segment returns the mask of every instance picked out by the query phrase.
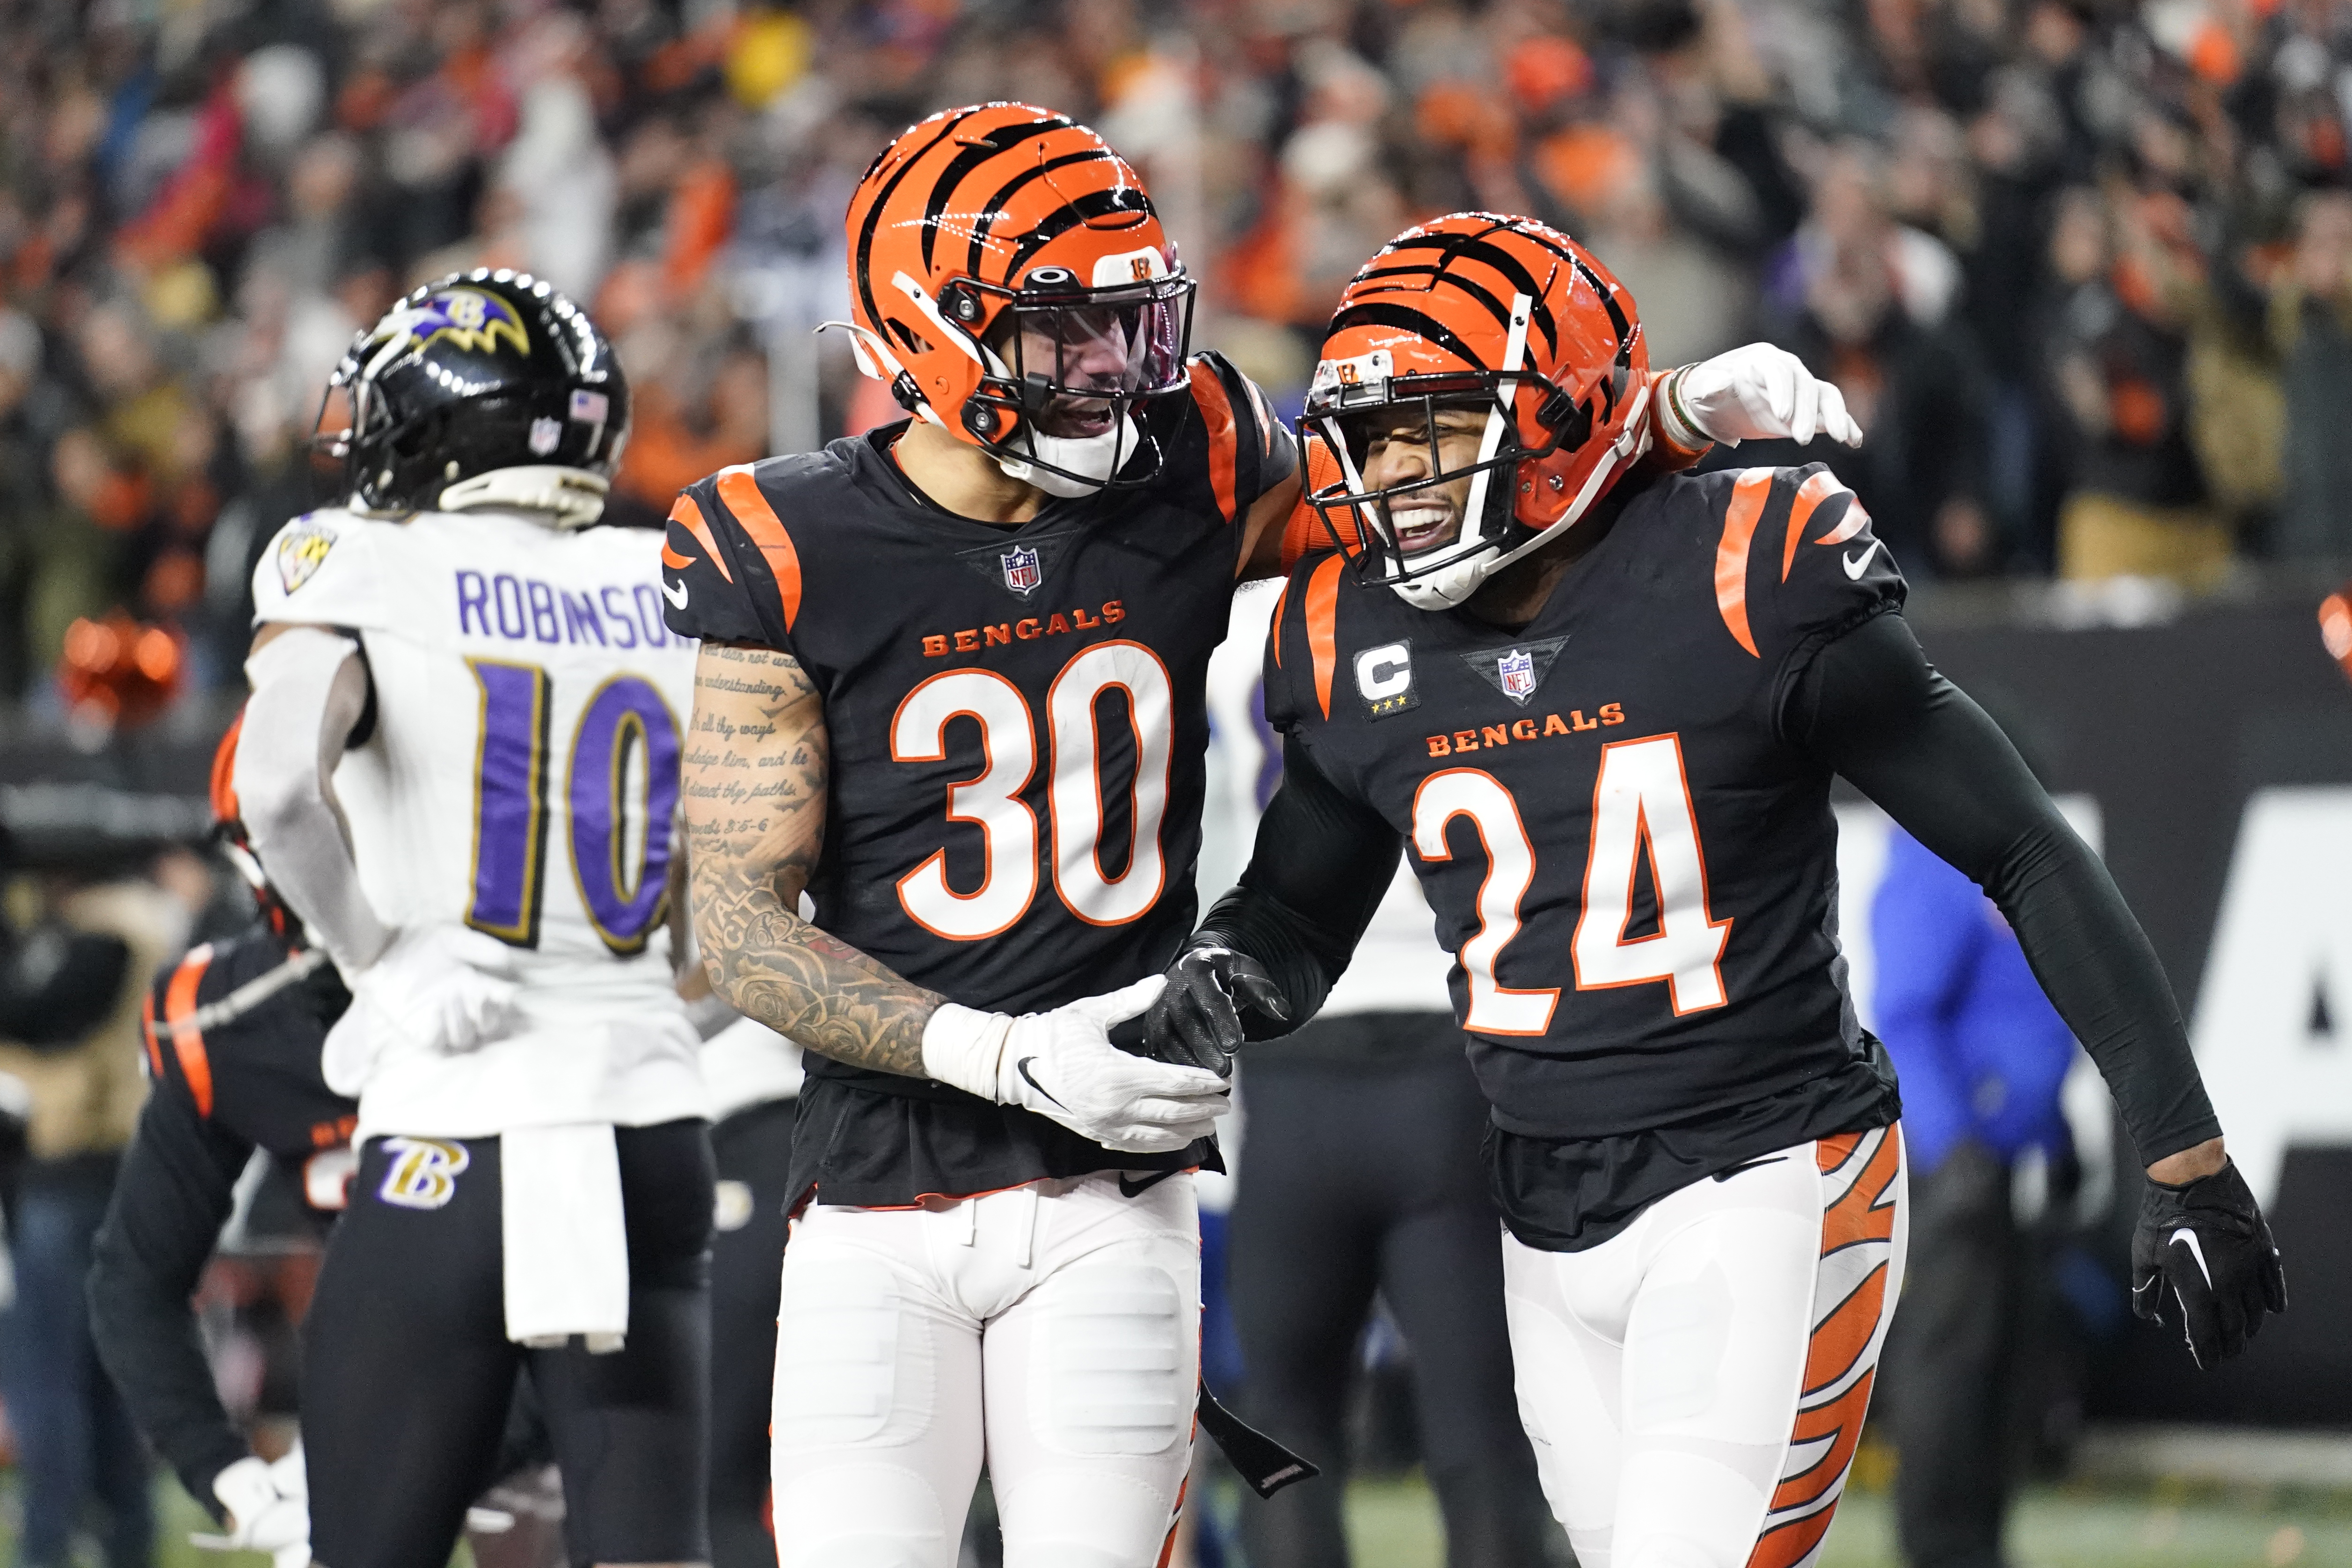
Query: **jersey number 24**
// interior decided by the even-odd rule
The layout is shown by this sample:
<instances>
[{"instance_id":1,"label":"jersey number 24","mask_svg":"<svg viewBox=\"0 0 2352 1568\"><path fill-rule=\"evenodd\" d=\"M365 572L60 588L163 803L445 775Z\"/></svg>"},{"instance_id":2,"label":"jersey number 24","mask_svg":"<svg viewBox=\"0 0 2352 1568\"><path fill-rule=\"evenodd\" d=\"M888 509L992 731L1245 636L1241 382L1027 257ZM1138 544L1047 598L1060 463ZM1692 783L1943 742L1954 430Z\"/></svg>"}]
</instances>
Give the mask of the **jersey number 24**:
<instances>
[{"instance_id":1,"label":"jersey number 24","mask_svg":"<svg viewBox=\"0 0 2352 1568\"><path fill-rule=\"evenodd\" d=\"M1578 990L1592 990L1664 982L1676 1016L1725 1005L1719 962L1732 922L1709 916L1704 861L1678 740L1670 734L1605 744L1599 766L1580 910L1570 946ZM1507 989L1495 977L1499 955L1521 931L1520 902L1534 879L1537 857L1512 795L1491 773L1459 767L1430 774L1415 793L1412 847L1424 863L1452 859L1446 831L1455 817L1468 817L1485 845L1488 867L1477 898L1479 926L1456 954L1467 980L1466 1030L1485 1034L1537 1037L1547 1033L1559 989ZM1658 928L1650 935L1626 939L1639 859L1646 848L1656 892Z\"/></svg>"}]
</instances>

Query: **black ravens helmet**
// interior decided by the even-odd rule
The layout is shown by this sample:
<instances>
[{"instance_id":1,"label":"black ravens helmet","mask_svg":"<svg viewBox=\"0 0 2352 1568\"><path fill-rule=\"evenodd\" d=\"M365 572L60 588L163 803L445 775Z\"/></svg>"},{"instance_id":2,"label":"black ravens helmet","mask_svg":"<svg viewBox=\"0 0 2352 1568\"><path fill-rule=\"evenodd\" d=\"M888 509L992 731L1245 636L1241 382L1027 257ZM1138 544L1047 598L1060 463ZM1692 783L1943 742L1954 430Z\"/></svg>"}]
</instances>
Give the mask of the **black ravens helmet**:
<instances>
[{"instance_id":1,"label":"black ravens helmet","mask_svg":"<svg viewBox=\"0 0 2352 1568\"><path fill-rule=\"evenodd\" d=\"M328 400L339 388L349 397L350 426L340 434L321 432L316 443L326 455L341 459L349 505L386 513L498 506L554 512L569 525L585 525L600 515L630 426L629 390L610 342L584 312L551 284L504 268L454 274L415 289L354 341L330 380Z\"/></svg>"}]
</instances>

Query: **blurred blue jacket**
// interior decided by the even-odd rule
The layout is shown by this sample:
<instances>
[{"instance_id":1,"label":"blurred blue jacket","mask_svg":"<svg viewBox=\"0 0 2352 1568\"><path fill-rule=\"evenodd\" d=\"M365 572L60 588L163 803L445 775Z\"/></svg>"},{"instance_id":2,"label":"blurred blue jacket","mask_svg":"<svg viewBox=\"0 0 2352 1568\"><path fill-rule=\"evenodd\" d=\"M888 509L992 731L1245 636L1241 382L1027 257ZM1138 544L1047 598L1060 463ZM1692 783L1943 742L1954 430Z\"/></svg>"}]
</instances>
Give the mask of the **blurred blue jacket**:
<instances>
[{"instance_id":1,"label":"blurred blue jacket","mask_svg":"<svg viewBox=\"0 0 2352 1568\"><path fill-rule=\"evenodd\" d=\"M1884 878L1874 898L1871 919L1876 972L1875 1027L1900 1074L1906 1147L1915 1173L1931 1171L1960 1142L1972 1137L2005 1163L2036 1145L2056 1157L2070 1146L2059 1096L2076 1048L2073 1037L2042 993L2011 928L1979 889L1897 826L1890 826Z\"/></svg>"}]
</instances>

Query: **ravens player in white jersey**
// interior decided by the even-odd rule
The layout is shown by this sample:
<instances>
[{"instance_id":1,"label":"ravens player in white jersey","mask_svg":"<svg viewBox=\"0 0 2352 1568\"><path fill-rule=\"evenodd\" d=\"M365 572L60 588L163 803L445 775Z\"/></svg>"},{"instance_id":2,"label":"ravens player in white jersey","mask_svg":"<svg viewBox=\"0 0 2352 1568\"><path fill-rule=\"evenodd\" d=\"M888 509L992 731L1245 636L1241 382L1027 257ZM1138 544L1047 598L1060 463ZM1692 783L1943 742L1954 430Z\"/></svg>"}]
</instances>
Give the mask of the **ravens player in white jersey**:
<instances>
[{"instance_id":1,"label":"ravens player in white jersey","mask_svg":"<svg viewBox=\"0 0 2352 1568\"><path fill-rule=\"evenodd\" d=\"M595 526L629 422L628 389L607 341L582 311L544 282L501 269L456 275L416 290L356 341L332 378L350 421L338 437L349 499L288 524L257 568L252 683L234 782L260 864L348 982L354 1001L326 1042L326 1081L358 1101L360 1166L308 1318L302 1396L313 1549L326 1568L441 1568L496 1447L517 1371L528 1363L564 1477L570 1554L576 1563L665 1563L703 1561L708 1248L714 1184L695 1034L672 987L664 917L694 650L662 624L655 534Z\"/></svg>"},{"instance_id":2,"label":"ravens player in white jersey","mask_svg":"<svg viewBox=\"0 0 2352 1568\"><path fill-rule=\"evenodd\" d=\"M1927 666L1900 614L1906 589L1857 499L1823 468L1629 475L1616 458L1647 357L1631 294L1569 237L1527 218L1461 213L1403 234L1359 271L1333 320L1307 409L1339 470L1316 495L1339 546L1294 573L1266 650L1266 720L1286 736L1285 772L1247 868L1175 964L1150 1027L1171 1058L1217 1057L1242 1035L1235 990L1297 1020L1314 1012L1366 925L1402 843L1454 953L1454 999L1490 1110L1487 1175L1507 1223L1503 1268L1520 1405L1551 1504L1588 1568L1801 1568L1818 1560L1860 1432L1905 1251L1897 1089L1882 1048L1856 1025L1837 943L1832 774L1843 773L1989 892L2110 1087L2152 1178L2136 1250L2142 1307L2179 1315L2200 1363L2234 1352L2285 1296L2266 1225L2227 1159L2163 973L2112 883L1981 710Z\"/></svg>"},{"instance_id":3,"label":"ravens player in white jersey","mask_svg":"<svg viewBox=\"0 0 2352 1568\"><path fill-rule=\"evenodd\" d=\"M818 451L725 470L689 488L674 510L664 559L671 627L703 640L684 787L701 951L728 1002L809 1047L790 1183L801 1215L784 1261L773 1433L774 1509L783 1568L857 1563L945 1568L985 1458L1012 1563L1149 1564L1166 1546L1187 1468L1197 1361L1198 1233L1191 1170L1213 1163L1224 1079L1122 1052L1108 1032L1146 1007L1192 916L1207 724L1203 683L1237 578L1273 574L1299 521L1297 446L1248 380L1213 353L1188 353L1192 289L1134 170L1091 132L1050 110L1002 102L941 112L902 133L868 168L847 213L850 285L860 366L888 383L911 419ZM1824 390L1806 380L1770 431L1811 435Z\"/></svg>"}]
</instances>

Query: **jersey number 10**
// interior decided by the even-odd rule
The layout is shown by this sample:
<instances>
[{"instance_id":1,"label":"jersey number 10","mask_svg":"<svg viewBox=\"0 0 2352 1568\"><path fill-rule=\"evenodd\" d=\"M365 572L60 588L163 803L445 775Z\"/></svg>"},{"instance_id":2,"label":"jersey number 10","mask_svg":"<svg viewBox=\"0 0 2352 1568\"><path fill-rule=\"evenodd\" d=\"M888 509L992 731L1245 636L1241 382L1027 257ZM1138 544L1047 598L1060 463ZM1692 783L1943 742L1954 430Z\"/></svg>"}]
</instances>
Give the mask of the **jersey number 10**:
<instances>
[{"instance_id":1,"label":"jersey number 10","mask_svg":"<svg viewBox=\"0 0 2352 1568\"><path fill-rule=\"evenodd\" d=\"M640 952L665 910L673 824L679 801L679 734L674 717L659 692L642 677L621 673L600 684L583 709L568 750L565 792L572 867L586 918L606 947L621 956ZM551 679L539 666L467 659L480 693L471 899L465 923L518 946L535 948L539 942L548 820Z\"/></svg>"},{"instance_id":2,"label":"jersey number 10","mask_svg":"<svg viewBox=\"0 0 2352 1568\"><path fill-rule=\"evenodd\" d=\"M1664 982L1676 1016L1726 1005L1719 963L1731 922L1709 915L1705 865L1678 740L1670 734L1607 744L1601 752L1580 911L1570 946L1578 990L1591 990ZM1499 984L1495 969L1503 949L1520 932L1520 902L1535 877L1535 853L1513 796L1500 782L1484 770L1462 768L1430 774L1416 792L1412 820L1412 847L1424 863L1452 859L1446 831L1455 817L1468 817L1484 841L1488 865L1478 895L1479 927L1456 954L1467 980L1466 1030L1494 1035L1538 1036L1547 1033L1559 989L1512 989ZM1656 895L1658 924L1654 933L1628 941L1633 886L1645 847Z\"/></svg>"}]
</instances>

